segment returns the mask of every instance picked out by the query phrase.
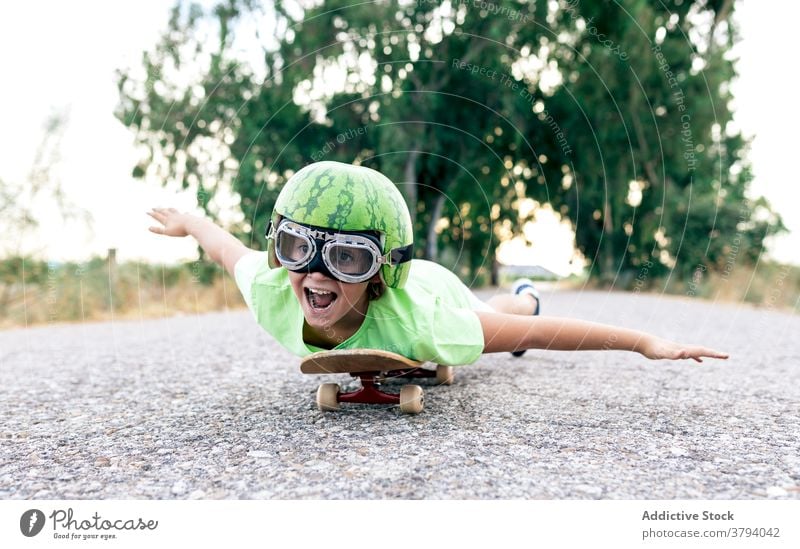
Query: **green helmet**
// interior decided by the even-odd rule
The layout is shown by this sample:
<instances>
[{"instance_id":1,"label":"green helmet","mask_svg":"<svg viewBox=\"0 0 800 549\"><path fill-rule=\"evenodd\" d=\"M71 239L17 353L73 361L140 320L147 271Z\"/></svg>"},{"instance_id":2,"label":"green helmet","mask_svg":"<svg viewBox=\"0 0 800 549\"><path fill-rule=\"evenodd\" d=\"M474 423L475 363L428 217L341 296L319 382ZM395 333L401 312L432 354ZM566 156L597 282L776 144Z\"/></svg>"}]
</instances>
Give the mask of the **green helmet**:
<instances>
[{"instance_id":1,"label":"green helmet","mask_svg":"<svg viewBox=\"0 0 800 549\"><path fill-rule=\"evenodd\" d=\"M331 161L322 161L305 166L289 179L277 198L271 220L273 227L277 227L278 221L283 218L302 224L338 231L377 231L381 236L384 256L405 248L403 255L410 257L410 246L413 242L413 230L410 216L405 200L395 185L386 176L370 168ZM380 272L385 284L392 288L401 288L405 285L411 265L410 261L394 262L382 265ZM275 268L280 265L275 256L274 239L268 239L268 255L270 267Z\"/></svg>"}]
</instances>

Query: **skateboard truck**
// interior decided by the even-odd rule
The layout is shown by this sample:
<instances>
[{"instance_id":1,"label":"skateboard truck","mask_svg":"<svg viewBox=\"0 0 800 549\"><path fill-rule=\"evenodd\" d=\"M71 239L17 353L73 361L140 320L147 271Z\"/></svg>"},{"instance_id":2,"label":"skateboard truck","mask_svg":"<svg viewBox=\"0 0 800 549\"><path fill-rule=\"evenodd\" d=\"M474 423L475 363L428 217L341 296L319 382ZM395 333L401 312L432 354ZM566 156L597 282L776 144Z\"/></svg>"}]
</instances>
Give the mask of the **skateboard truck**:
<instances>
[{"instance_id":1,"label":"skateboard truck","mask_svg":"<svg viewBox=\"0 0 800 549\"><path fill-rule=\"evenodd\" d=\"M338 383L324 383L318 388L316 401L319 409L325 411L339 410L339 403L388 404L399 405L401 412L415 414L422 411L424 404L424 397L422 388L418 385L406 385L401 388L400 394L394 394L385 392L379 389L381 372L363 372L350 374L360 379L361 387L353 392L342 392Z\"/></svg>"},{"instance_id":2,"label":"skateboard truck","mask_svg":"<svg viewBox=\"0 0 800 549\"><path fill-rule=\"evenodd\" d=\"M339 403L389 404L399 406L401 412L415 414L422 411L424 404L423 389L418 385L404 385L399 394L388 393L380 390L380 384L388 378L408 377L413 378L435 378L441 384L451 384L453 379L452 366L437 365L436 371L421 368L421 362L411 360L396 354L383 351L367 350L337 350L315 353L305 358L301 364L301 372L311 374L320 374L347 373L361 381L361 387L354 391L342 392L338 383L325 383L319 386L316 397L317 408L324 411L339 410Z\"/></svg>"}]
</instances>

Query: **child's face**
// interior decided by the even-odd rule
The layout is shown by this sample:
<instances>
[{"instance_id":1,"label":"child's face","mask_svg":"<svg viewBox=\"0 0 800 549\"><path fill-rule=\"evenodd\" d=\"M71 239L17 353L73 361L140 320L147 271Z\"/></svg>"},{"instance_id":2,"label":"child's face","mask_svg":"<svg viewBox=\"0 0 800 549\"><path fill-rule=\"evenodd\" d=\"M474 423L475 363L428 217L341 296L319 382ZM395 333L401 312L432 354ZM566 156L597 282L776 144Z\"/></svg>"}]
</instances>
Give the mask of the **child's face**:
<instances>
[{"instance_id":1,"label":"child's face","mask_svg":"<svg viewBox=\"0 0 800 549\"><path fill-rule=\"evenodd\" d=\"M354 333L362 323L368 308L368 286L371 281L360 283L346 283L335 280L317 272L309 273L288 271L288 276L293 290L299 302L308 325L331 339L341 336L342 341Z\"/></svg>"}]
</instances>

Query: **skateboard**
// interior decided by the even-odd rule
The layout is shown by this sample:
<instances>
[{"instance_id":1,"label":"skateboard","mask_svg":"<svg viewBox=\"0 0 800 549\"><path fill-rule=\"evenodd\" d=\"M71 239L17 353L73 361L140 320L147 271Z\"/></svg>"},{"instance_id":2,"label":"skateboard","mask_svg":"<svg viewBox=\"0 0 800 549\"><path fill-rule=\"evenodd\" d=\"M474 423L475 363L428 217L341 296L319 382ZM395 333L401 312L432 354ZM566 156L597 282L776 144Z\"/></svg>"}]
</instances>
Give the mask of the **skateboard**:
<instances>
[{"instance_id":1,"label":"skateboard","mask_svg":"<svg viewBox=\"0 0 800 549\"><path fill-rule=\"evenodd\" d=\"M404 385L399 394L388 393L381 390L380 385L388 379L401 378L435 378L438 384L450 385L453 380L453 370L451 366L437 365L435 370L422 368L424 363L410 359L398 354L380 350L355 349L351 350L334 350L317 352L306 357L301 361L300 371L305 374L337 374L346 373L361 380L361 388L351 392L342 392L338 383L325 383L319 386L316 396L317 409L324 411L334 411L339 409L340 403L398 404L402 413L416 414L422 411L424 404L423 389L418 385Z\"/></svg>"}]
</instances>

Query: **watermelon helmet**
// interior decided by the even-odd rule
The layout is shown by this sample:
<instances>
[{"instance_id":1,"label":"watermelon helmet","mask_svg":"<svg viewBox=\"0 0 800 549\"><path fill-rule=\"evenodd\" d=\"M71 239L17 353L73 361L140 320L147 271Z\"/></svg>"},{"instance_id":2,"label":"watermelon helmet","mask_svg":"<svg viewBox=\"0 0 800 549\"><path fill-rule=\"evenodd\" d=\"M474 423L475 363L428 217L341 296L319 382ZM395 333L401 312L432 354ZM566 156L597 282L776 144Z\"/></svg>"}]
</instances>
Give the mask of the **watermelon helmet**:
<instances>
[{"instance_id":1,"label":"watermelon helmet","mask_svg":"<svg viewBox=\"0 0 800 549\"><path fill-rule=\"evenodd\" d=\"M290 177L277 198L271 219L269 231L271 235L285 219L291 222L291 227L301 226L341 233L377 233L380 246L380 257L376 258L384 284L392 288L402 288L408 278L413 240L413 230L409 212L403 197L395 185L386 176L370 168L331 161L323 161L309 164ZM276 254L276 239L268 236L267 252L270 267L275 268L281 265Z\"/></svg>"}]
</instances>

